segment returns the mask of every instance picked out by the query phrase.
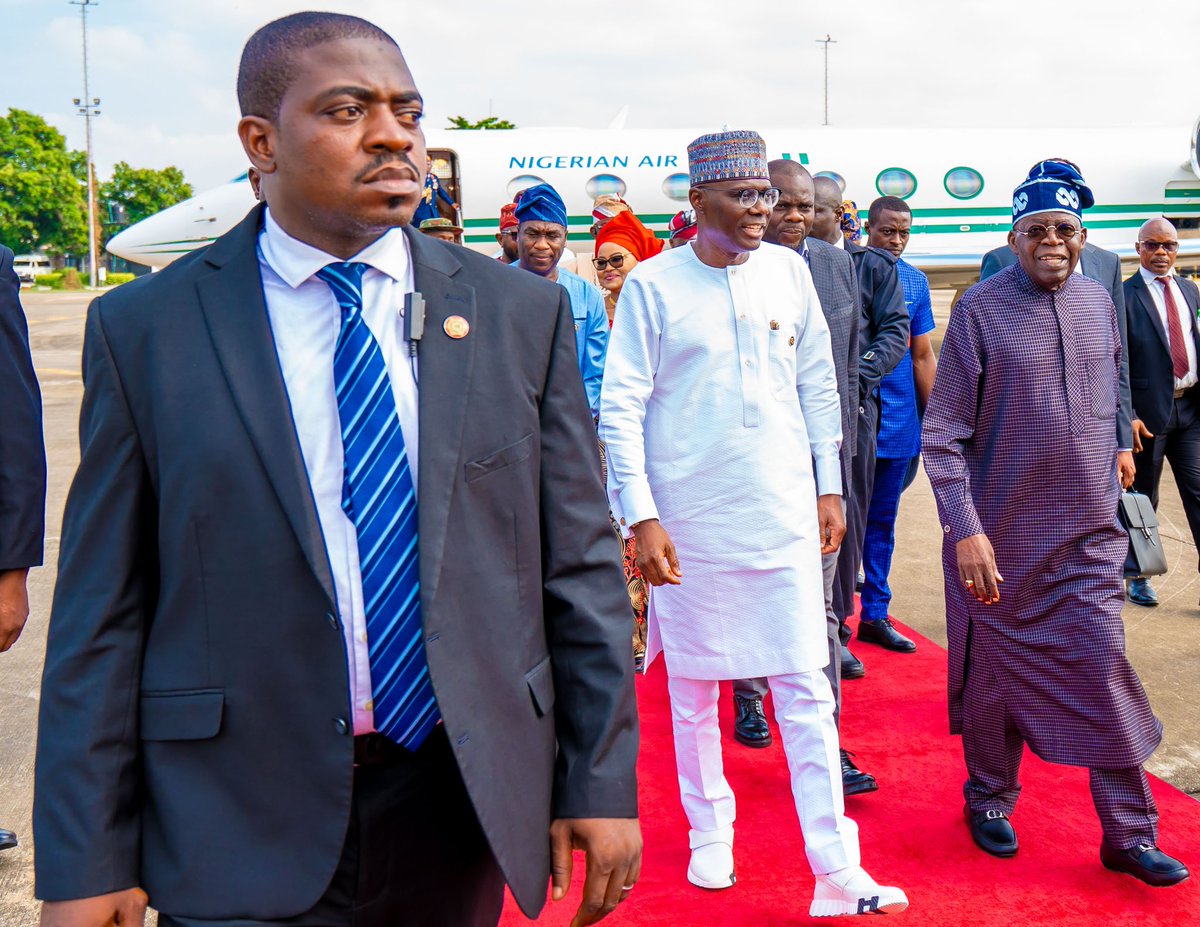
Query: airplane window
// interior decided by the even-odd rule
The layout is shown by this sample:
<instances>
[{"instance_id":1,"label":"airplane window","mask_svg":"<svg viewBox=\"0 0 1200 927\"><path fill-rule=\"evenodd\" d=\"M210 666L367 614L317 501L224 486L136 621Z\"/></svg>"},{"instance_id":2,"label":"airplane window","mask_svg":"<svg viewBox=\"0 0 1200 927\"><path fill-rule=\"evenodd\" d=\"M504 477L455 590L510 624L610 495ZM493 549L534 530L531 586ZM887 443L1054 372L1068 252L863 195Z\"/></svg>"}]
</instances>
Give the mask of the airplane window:
<instances>
[{"instance_id":1,"label":"airplane window","mask_svg":"<svg viewBox=\"0 0 1200 927\"><path fill-rule=\"evenodd\" d=\"M956 167L947 172L944 179L944 185L947 192L953 197L961 200L970 199L979 195L984 187L984 179L980 172L972 168L966 167Z\"/></svg>"},{"instance_id":2,"label":"airplane window","mask_svg":"<svg viewBox=\"0 0 1200 927\"><path fill-rule=\"evenodd\" d=\"M895 196L906 200L915 192L917 185L916 177L908 170L897 167L891 167L880 172L876 179L876 186L879 193L885 196Z\"/></svg>"},{"instance_id":3,"label":"airplane window","mask_svg":"<svg viewBox=\"0 0 1200 927\"><path fill-rule=\"evenodd\" d=\"M838 184L840 190L844 194L846 190L846 181L841 175L833 171L820 171L815 174L814 177L825 177L831 179Z\"/></svg>"},{"instance_id":4,"label":"airplane window","mask_svg":"<svg viewBox=\"0 0 1200 927\"><path fill-rule=\"evenodd\" d=\"M674 173L663 180L662 188L664 195L673 200L680 201L687 201L690 188L690 179L688 173Z\"/></svg>"},{"instance_id":5,"label":"airplane window","mask_svg":"<svg viewBox=\"0 0 1200 927\"><path fill-rule=\"evenodd\" d=\"M618 196L623 196L627 188L626 184L620 177L610 174L599 174L588 180L585 188L587 196L592 199L607 194L614 194Z\"/></svg>"},{"instance_id":6,"label":"airplane window","mask_svg":"<svg viewBox=\"0 0 1200 927\"><path fill-rule=\"evenodd\" d=\"M530 175L526 174L515 177L507 184L507 191L509 196L514 197L521 191L545 182L543 179L535 175Z\"/></svg>"}]
</instances>

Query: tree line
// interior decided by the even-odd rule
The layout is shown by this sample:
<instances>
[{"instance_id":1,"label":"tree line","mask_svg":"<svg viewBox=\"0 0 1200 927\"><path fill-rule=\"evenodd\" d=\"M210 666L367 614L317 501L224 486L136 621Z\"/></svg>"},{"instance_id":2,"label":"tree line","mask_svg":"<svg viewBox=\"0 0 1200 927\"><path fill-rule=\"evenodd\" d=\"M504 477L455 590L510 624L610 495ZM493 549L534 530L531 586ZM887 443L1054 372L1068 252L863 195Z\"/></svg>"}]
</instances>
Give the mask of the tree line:
<instances>
[{"instance_id":1,"label":"tree line","mask_svg":"<svg viewBox=\"0 0 1200 927\"><path fill-rule=\"evenodd\" d=\"M0 241L18 253L41 252L60 257L85 256L88 248L87 209L87 173L85 152L68 149L64 135L35 113L13 108L0 121ZM181 170L173 166L161 169L136 168L123 161L115 163L112 174L106 181L96 177L96 237L101 246L123 228L191 196L193 191Z\"/></svg>"}]
</instances>

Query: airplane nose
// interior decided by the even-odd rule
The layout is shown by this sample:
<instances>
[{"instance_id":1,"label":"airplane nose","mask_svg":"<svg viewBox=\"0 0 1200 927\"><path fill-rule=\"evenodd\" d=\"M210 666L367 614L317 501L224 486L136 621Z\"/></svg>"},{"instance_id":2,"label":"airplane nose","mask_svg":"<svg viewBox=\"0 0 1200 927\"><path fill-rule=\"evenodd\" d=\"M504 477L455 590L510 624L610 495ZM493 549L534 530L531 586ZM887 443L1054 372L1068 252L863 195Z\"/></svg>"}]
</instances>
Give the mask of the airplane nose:
<instances>
[{"instance_id":1,"label":"airplane nose","mask_svg":"<svg viewBox=\"0 0 1200 927\"><path fill-rule=\"evenodd\" d=\"M184 254L210 243L234 226L256 203L250 184L243 178L193 197L139 222L117 234L105 246L109 252L128 261L153 267L163 267Z\"/></svg>"}]
</instances>

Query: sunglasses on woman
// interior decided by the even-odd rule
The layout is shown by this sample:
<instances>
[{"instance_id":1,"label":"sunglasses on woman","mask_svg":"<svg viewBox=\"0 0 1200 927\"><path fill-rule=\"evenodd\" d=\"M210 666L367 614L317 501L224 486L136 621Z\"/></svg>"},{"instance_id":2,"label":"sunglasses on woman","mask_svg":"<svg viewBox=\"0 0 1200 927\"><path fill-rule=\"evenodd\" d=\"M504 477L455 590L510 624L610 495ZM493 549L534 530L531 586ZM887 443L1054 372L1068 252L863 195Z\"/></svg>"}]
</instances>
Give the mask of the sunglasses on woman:
<instances>
[{"instance_id":1,"label":"sunglasses on woman","mask_svg":"<svg viewBox=\"0 0 1200 927\"><path fill-rule=\"evenodd\" d=\"M602 272L610 265L615 269L619 270L624 264L626 256L633 257L629 252L624 253L619 253L607 258L593 258L592 262L596 270Z\"/></svg>"}]
</instances>

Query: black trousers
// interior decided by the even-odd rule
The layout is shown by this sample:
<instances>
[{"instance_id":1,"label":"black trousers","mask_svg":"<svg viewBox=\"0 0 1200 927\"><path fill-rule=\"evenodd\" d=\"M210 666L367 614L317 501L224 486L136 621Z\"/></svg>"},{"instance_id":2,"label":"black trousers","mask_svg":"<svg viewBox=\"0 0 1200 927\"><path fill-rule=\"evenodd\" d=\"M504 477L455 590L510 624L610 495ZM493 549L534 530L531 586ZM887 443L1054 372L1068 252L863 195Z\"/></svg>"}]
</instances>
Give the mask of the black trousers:
<instances>
[{"instance_id":1,"label":"black trousers","mask_svg":"<svg viewBox=\"0 0 1200 927\"><path fill-rule=\"evenodd\" d=\"M216 921L160 914L159 927L434 927L493 927L498 922L504 898L504 879L481 830L443 729L440 725L415 754L389 743L373 755L376 762L355 768L352 812L346 841L332 882L313 909L291 918L274 921L239 919Z\"/></svg>"},{"instance_id":2,"label":"black trousers","mask_svg":"<svg viewBox=\"0 0 1200 927\"><path fill-rule=\"evenodd\" d=\"M839 636L842 646L849 645L850 635L847 619L854 611L854 600L857 575L861 566L867 516L873 491L880 409L878 397L872 395L861 399L857 427L857 444L851 472L852 485L847 505L845 537L839 551L837 567L833 588L833 609L839 620Z\"/></svg>"},{"instance_id":3,"label":"black trousers","mask_svg":"<svg viewBox=\"0 0 1200 927\"><path fill-rule=\"evenodd\" d=\"M1164 458L1169 461L1181 496L1185 513L1195 542L1200 545L1200 407L1200 385L1175 401L1168 424L1151 438L1143 440L1143 450L1135 456L1136 475L1133 488L1149 497L1157 511L1159 501L1159 490Z\"/></svg>"}]
</instances>

